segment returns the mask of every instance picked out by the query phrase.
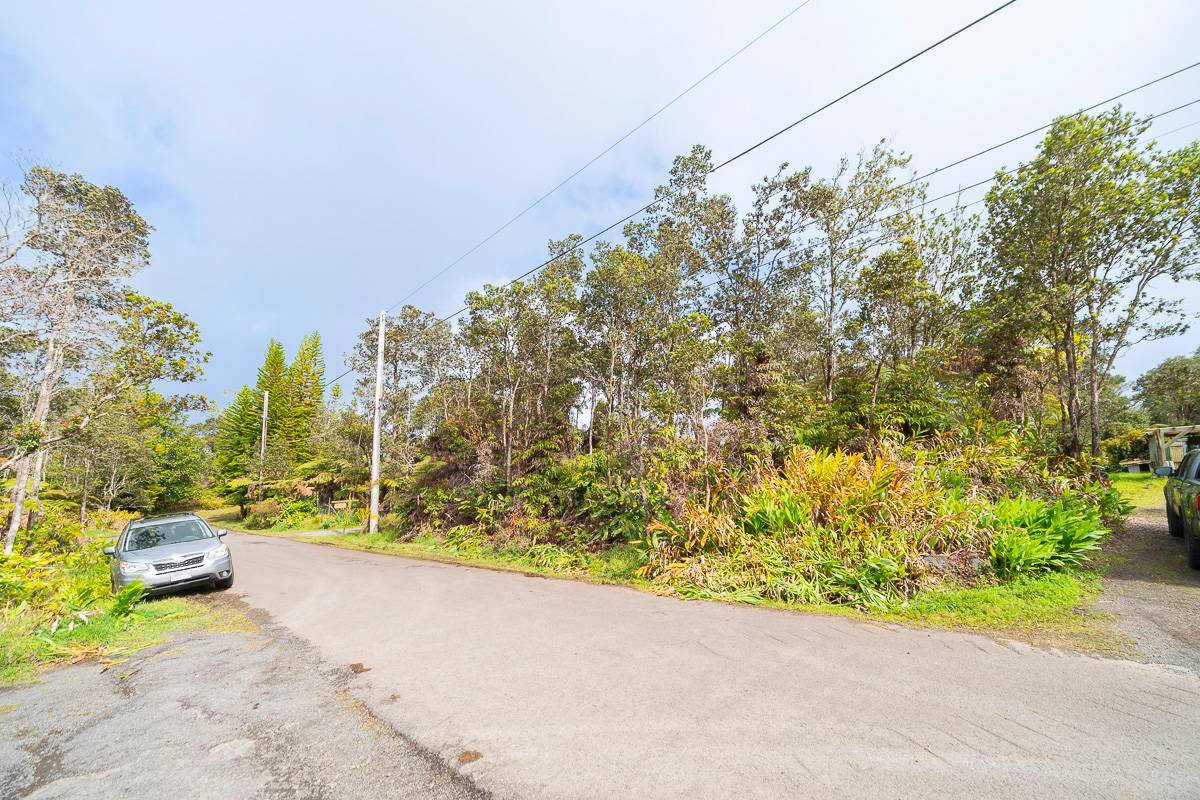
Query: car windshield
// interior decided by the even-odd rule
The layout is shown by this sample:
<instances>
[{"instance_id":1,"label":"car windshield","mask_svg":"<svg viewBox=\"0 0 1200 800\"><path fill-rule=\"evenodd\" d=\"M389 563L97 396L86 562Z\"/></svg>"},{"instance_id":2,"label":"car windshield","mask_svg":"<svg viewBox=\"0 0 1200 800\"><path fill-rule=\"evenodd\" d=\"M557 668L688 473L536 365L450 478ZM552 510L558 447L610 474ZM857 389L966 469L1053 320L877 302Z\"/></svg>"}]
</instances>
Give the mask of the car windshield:
<instances>
[{"instance_id":1,"label":"car windshield","mask_svg":"<svg viewBox=\"0 0 1200 800\"><path fill-rule=\"evenodd\" d=\"M213 538L214 534L200 520L185 519L148 524L131 529L127 536L124 549L128 551L138 551L165 545Z\"/></svg>"}]
</instances>

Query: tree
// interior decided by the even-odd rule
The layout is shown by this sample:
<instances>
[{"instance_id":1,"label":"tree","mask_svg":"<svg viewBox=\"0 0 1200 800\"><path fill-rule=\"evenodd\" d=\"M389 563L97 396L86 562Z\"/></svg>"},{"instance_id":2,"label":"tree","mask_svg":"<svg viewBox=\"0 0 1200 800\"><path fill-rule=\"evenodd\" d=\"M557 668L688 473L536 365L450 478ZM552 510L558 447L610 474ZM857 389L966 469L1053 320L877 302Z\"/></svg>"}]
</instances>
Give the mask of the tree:
<instances>
[{"instance_id":1,"label":"tree","mask_svg":"<svg viewBox=\"0 0 1200 800\"><path fill-rule=\"evenodd\" d=\"M1091 456L1099 457L1102 434L1100 396L1117 358L1134 343L1181 333L1187 327L1174 315L1179 301L1155 295L1152 289L1162 281L1194 280L1200 200L1200 148L1196 144L1173 153L1161 153L1153 143L1142 145L1138 140L1150 124L1118 109L1098 115L1078 114L1056 120L1044 138L1035 159L1011 172L1001 172L987 196L988 220L985 238L990 250L992 286L1007 308L1031 307L1033 321L1054 350L1068 454L1077 458L1082 452L1082 423L1089 419Z\"/></svg>"},{"instance_id":2,"label":"tree","mask_svg":"<svg viewBox=\"0 0 1200 800\"><path fill-rule=\"evenodd\" d=\"M821 326L820 350L824 400L833 403L836 382L842 371L841 360L847 349L844 331L851 322L860 285L859 274L869 261L872 248L887 244L908 223L903 212L916 189L899 183L895 174L908 163L908 157L895 153L881 143L868 153L861 153L854 166L844 158L830 180L817 182L806 188L800 202L810 216L814 240L804 263L810 301Z\"/></svg>"},{"instance_id":3,"label":"tree","mask_svg":"<svg viewBox=\"0 0 1200 800\"><path fill-rule=\"evenodd\" d=\"M1153 424L1165 426L1200 424L1200 349L1192 355L1168 358L1139 377L1134 384L1135 398L1148 415Z\"/></svg>"},{"instance_id":4,"label":"tree","mask_svg":"<svg viewBox=\"0 0 1200 800\"><path fill-rule=\"evenodd\" d=\"M454 399L445 389L454 376L458 363L451 327L433 315L406 304L385 320L383 395L381 405L381 446L383 463L389 479L398 480L408 475L420 457L420 440L450 413ZM356 389L357 400L363 408L373 408L378 332L378 318L367 318L348 363L360 377ZM436 397L431 394L438 386L444 388ZM369 457L369 441L363 457ZM470 403L469 393L465 400Z\"/></svg>"},{"instance_id":5,"label":"tree","mask_svg":"<svg viewBox=\"0 0 1200 800\"><path fill-rule=\"evenodd\" d=\"M258 372L255 392L260 400L259 408L261 414L263 398L266 397L267 417L266 434L269 442L286 443L286 434L292 415L291 396L288 383L288 367L285 353L281 344L272 338L268 344L263 363Z\"/></svg>"},{"instance_id":6,"label":"tree","mask_svg":"<svg viewBox=\"0 0 1200 800\"><path fill-rule=\"evenodd\" d=\"M5 553L10 552L23 513L28 481L37 451L42 450L53 397L60 383L67 357L88 346L107 325L124 293L123 280L144 267L149 259L148 241L149 227L126 197L116 188L95 186L76 174L70 176L42 167L28 169L21 186L30 214L19 236L6 235L6 249L0 281L20 327L38 342L33 359L32 402L23 417L10 450L16 463L11 516L6 534Z\"/></svg>"},{"instance_id":7,"label":"tree","mask_svg":"<svg viewBox=\"0 0 1200 800\"><path fill-rule=\"evenodd\" d=\"M288 415L283 424L283 438L293 454L293 461L298 464L308 461L313 455L310 439L313 435L315 422L324 399L324 361L320 336L315 331L303 338L294 359L286 371L286 398Z\"/></svg>"},{"instance_id":8,"label":"tree","mask_svg":"<svg viewBox=\"0 0 1200 800\"><path fill-rule=\"evenodd\" d=\"M878 254L860 274L857 292L860 301L852 329L867 359L871 384L868 427L874 427L881 380L904 370L920 372L934 378L947 372L945 363L962 349L970 281L974 265L972 251L976 219L964 219L961 212L916 220L894 247Z\"/></svg>"}]
</instances>

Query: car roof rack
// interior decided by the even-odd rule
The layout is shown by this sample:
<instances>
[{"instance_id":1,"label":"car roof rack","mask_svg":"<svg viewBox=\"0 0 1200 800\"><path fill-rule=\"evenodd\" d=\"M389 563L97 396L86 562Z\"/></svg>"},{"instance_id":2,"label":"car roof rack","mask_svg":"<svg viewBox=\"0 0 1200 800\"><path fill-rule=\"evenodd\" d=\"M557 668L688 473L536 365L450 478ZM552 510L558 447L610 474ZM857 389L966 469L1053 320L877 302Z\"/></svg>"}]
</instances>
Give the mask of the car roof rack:
<instances>
[{"instance_id":1,"label":"car roof rack","mask_svg":"<svg viewBox=\"0 0 1200 800\"><path fill-rule=\"evenodd\" d=\"M181 517L196 516L193 512L184 512L176 512L148 515L131 521L131 524L135 524L157 520Z\"/></svg>"}]
</instances>

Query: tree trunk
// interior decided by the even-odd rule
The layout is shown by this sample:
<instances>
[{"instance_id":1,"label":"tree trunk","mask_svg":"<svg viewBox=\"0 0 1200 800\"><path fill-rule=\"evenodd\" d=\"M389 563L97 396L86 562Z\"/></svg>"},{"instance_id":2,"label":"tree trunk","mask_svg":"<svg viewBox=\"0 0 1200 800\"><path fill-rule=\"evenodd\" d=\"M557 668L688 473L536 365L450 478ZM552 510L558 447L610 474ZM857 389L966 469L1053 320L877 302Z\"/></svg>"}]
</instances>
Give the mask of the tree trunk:
<instances>
[{"instance_id":1,"label":"tree trunk","mask_svg":"<svg viewBox=\"0 0 1200 800\"><path fill-rule=\"evenodd\" d=\"M1062 362L1060 403L1065 412L1063 429L1067 436L1065 454L1073 459L1078 459L1082 454L1079 384L1079 368L1074 319L1068 316L1059 332Z\"/></svg>"},{"instance_id":2,"label":"tree trunk","mask_svg":"<svg viewBox=\"0 0 1200 800\"><path fill-rule=\"evenodd\" d=\"M12 495L13 508L7 526L4 550L5 554L12 554L16 535L22 520L29 476L31 467L31 459L29 455L20 457L14 470L15 478Z\"/></svg>"},{"instance_id":3,"label":"tree trunk","mask_svg":"<svg viewBox=\"0 0 1200 800\"><path fill-rule=\"evenodd\" d=\"M872 379L872 387L868 421L868 429L874 432L877 403L877 398L883 361L882 357L876 364Z\"/></svg>"},{"instance_id":4,"label":"tree trunk","mask_svg":"<svg viewBox=\"0 0 1200 800\"><path fill-rule=\"evenodd\" d=\"M1090 453L1093 458L1099 458L1101 450L1100 390L1099 380L1093 370L1089 395L1090 437Z\"/></svg>"},{"instance_id":5,"label":"tree trunk","mask_svg":"<svg viewBox=\"0 0 1200 800\"><path fill-rule=\"evenodd\" d=\"M57 337L53 332L47 340L45 365L38 386L37 395L32 413L28 422L44 430L49 415L51 398L62 368L63 354ZM32 468L30 453L20 457L16 473L16 479L12 494L12 514L9 520L5 538L4 552L8 554L12 552L17 531L24 513L24 508L27 495L27 482Z\"/></svg>"},{"instance_id":6,"label":"tree trunk","mask_svg":"<svg viewBox=\"0 0 1200 800\"><path fill-rule=\"evenodd\" d=\"M89 480L90 460L85 458L84 463L83 475L81 489L80 512L80 524L85 525L87 521L87 511Z\"/></svg>"},{"instance_id":7,"label":"tree trunk","mask_svg":"<svg viewBox=\"0 0 1200 800\"><path fill-rule=\"evenodd\" d=\"M44 507L40 501L40 485L43 479L48 449L42 449L37 452L34 458L31 476L32 479L28 501L36 505L40 513L44 514Z\"/></svg>"}]
</instances>

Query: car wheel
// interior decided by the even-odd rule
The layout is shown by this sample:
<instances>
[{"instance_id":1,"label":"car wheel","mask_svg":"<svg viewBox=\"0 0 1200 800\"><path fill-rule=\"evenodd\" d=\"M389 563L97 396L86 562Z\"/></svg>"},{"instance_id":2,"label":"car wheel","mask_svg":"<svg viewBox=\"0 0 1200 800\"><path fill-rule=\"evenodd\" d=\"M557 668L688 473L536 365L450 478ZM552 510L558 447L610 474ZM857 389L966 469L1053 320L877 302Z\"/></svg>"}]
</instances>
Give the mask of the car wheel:
<instances>
[{"instance_id":1,"label":"car wheel","mask_svg":"<svg viewBox=\"0 0 1200 800\"><path fill-rule=\"evenodd\" d=\"M215 582L215 588L218 590L226 590L232 588L234 581L234 576L231 574L228 578L219 580Z\"/></svg>"},{"instance_id":2,"label":"car wheel","mask_svg":"<svg viewBox=\"0 0 1200 800\"><path fill-rule=\"evenodd\" d=\"M1185 543L1187 554L1188 565L1195 570L1200 570L1200 537L1196 536L1191 527L1185 528Z\"/></svg>"},{"instance_id":3,"label":"car wheel","mask_svg":"<svg viewBox=\"0 0 1200 800\"><path fill-rule=\"evenodd\" d=\"M1167 525L1169 534L1173 537L1179 538L1183 536L1183 529L1178 515L1174 513L1169 506L1167 509Z\"/></svg>"}]
</instances>

